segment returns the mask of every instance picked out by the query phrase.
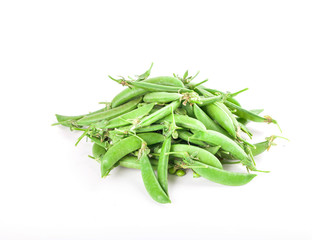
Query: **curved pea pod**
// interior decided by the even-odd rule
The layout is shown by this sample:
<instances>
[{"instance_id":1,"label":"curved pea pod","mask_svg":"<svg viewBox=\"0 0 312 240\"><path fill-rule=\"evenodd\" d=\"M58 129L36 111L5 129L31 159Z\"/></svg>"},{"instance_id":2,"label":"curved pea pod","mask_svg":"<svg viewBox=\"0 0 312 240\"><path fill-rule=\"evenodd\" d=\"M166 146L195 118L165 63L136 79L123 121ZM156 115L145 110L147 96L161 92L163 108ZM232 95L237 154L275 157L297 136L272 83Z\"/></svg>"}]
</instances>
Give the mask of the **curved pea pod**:
<instances>
[{"instance_id":1,"label":"curved pea pod","mask_svg":"<svg viewBox=\"0 0 312 240\"><path fill-rule=\"evenodd\" d=\"M92 153L95 158L99 158L100 157L106 153L106 149L100 145L99 145L96 143L94 143L92 149Z\"/></svg>"},{"instance_id":2,"label":"curved pea pod","mask_svg":"<svg viewBox=\"0 0 312 240\"><path fill-rule=\"evenodd\" d=\"M237 159L241 161L241 163L251 170L256 170L256 169L251 160L242 148L235 142L231 139L224 135L218 132L211 130L208 130L204 131L194 131L194 134L192 138L195 139L203 141L213 145L220 146L224 150L228 152L232 155Z\"/></svg>"},{"instance_id":3,"label":"curved pea pod","mask_svg":"<svg viewBox=\"0 0 312 240\"><path fill-rule=\"evenodd\" d=\"M194 118L192 118L186 115L180 115L174 114L172 118L172 114L162 119L161 121L164 121L173 122L173 117L177 126L179 126L187 129L198 130L206 130L206 128L203 123L198 120Z\"/></svg>"},{"instance_id":4,"label":"curved pea pod","mask_svg":"<svg viewBox=\"0 0 312 240\"><path fill-rule=\"evenodd\" d=\"M180 106L180 101L175 101L158 110L150 115L143 118L140 122L135 128L138 128L148 126L151 124L152 124L165 117L171 113Z\"/></svg>"},{"instance_id":5,"label":"curved pea pod","mask_svg":"<svg viewBox=\"0 0 312 240\"><path fill-rule=\"evenodd\" d=\"M134 156L126 155L128 156L123 157L118 163L118 165L126 168L137 169L141 169L141 164L138 158ZM150 161L154 170L156 170L158 165L158 160L154 159L150 159Z\"/></svg>"},{"instance_id":6,"label":"curved pea pod","mask_svg":"<svg viewBox=\"0 0 312 240\"><path fill-rule=\"evenodd\" d=\"M280 136L276 136L274 135L265 139L267 140L265 141L254 144L256 148L254 149L251 148L251 149L253 156L256 156L262 153L267 150L268 151L272 145L275 145L275 143L273 143L274 140Z\"/></svg>"},{"instance_id":7,"label":"curved pea pod","mask_svg":"<svg viewBox=\"0 0 312 240\"><path fill-rule=\"evenodd\" d=\"M236 138L236 135L237 127L233 121L232 114L223 103L221 103L217 102L203 107L203 110L213 119L234 138ZM214 96L214 95L200 88L196 88L205 96Z\"/></svg>"},{"instance_id":8,"label":"curved pea pod","mask_svg":"<svg viewBox=\"0 0 312 240\"><path fill-rule=\"evenodd\" d=\"M140 97L135 99L134 99L118 107L102 112L89 116L84 117L80 119L76 122L77 125L81 125L84 126L92 124L92 123L104 120L109 120L113 118L117 117L132 110L136 108L137 105L141 102L142 98Z\"/></svg>"},{"instance_id":9,"label":"curved pea pod","mask_svg":"<svg viewBox=\"0 0 312 240\"><path fill-rule=\"evenodd\" d=\"M194 104L194 113L196 118L203 123L208 130L212 130L217 131L227 136L229 136L229 134L221 127L216 123L196 104Z\"/></svg>"},{"instance_id":10,"label":"curved pea pod","mask_svg":"<svg viewBox=\"0 0 312 240\"><path fill-rule=\"evenodd\" d=\"M171 147L171 136L167 137L166 136L165 140L162 145L158 162L157 174L159 183L164 191L168 196L168 170L169 154Z\"/></svg>"},{"instance_id":11,"label":"curved pea pod","mask_svg":"<svg viewBox=\"0 0 312 240\"><path fill-rule=\"evenodd\" d=\"M103 141L100 139L96 137L92 136L89 136L88 134L88 138L89 138L95 143L103 148L104 148L106 149L108 145L108 142L104 141Z\"/></svg>"},{"instance_id":12,"label":"curved pea pod","mask_svg":"<svg viewBox=\"0 0 312 240\"><path fill-rule=\"evenodd\" d=\"M194 146L185 144L175 144L171 146L171 152L173 152L172 155L177 157L181 157L181 155L175 153L178 152L184 153L186 152L190 155L197 158L200 162L207 164L216 168L222 169L223 168L222 165L218 159L211 153L210 152L199 147Z\"/></svg>"},{"instance_id":13,"label":"curved pea pod","mask_svg":"<svg viewBox=\"0 0 312 240\"><path fill-rule=\"evenodd\" d=\"M143 97L143 101L148 103L152 102L153 103L166 103L181 99L183 95L178 93L159 92L158 92L150 92L152 93L148 93Z\"/></svg>"},{"instance_id":14,"label":"curved pea pod","mask_svg":"<svg viewBox=\"0 0 312 240\"><path fill-rule=\"evenodd\" d=\"M195 172L201 176L209 180L220 184L232 186L240 186L246 184L252 180L257 175L255 174L233 172L231 172L221 169L219 169L197 161L189 161L189 167Z\"/></svg>"},{"instance_id":15,"label":"curved pea pod","mask_svg":"<svg viewBox=\"0 0 312 240\"><path fill-rule=\"evenodd\" d=\"M128 88L124 90L117 95L116 95L112 101L112 107L114 108L132 99L133 98L143 95L148 92L146 89L138 88L133 87L135 88ZM178 79L174 77L168 76L161 76L159 77L151 78L141 81L143 82L159 84L169 86L173 86L177 87L184 88L184 84Z\"/></svg>"},{"instance_id":16,"label":"curved pea pod","mask_svg":"<svg viewBox=\"0 0 312 240\"><path fill-rule=\"evenodd\" d=\"M192 138L193 134L185 130L177 130L178 134L179 135L177 136L188 143L192 143L199 146L203 148L206 148L208 146L205 142L198 140Z\"/></svg>"},{"instance_id":17,"label":"curved pea pod","mask_svg":"<svg viewBox=\"0 0 312 240\"><path fill-rule=\"evenodd\" d=\"M136 136L132 136L122 139L109 148L105 155L101 158L101 169L102 177L107 176L113 166L122 158L130 153L131 153L141 148L143 143L142 140L146 142L148 146L149 145L155 144L164 141L164 136L160 134L156 133L141 133L143 134L139 134Z\"/></svg>"},{"instance_id":18,"label":"curved pea pod","mask_svg":"<svg viewBox=\"0 0 312 240\"><path fill-rule=\"evenodd\" d=\"M108 122L104 120L95 124L95 127L100 128L106 128L104 129L115 128L120 127L128 125L133 124L133 121L135 121L147 115L153 108L155 104L153 103L151 103L138 108L122 115L116 118L109 120Z\"/></svg>"},{"instance_id":19,"label":"curved pea pod","mask_svg":"<svg viewBox=\"0 0 312 240\"><path fill-rule=\"evenodd\" d=\"M237 118L237 121L240 123L245 125L249 122L251 121L244 118ZM251 109L253 110L248 110L251 112L258 115L264 111L264 109Z\"/></svg>"},{"instance_id":20,"label":"curved pea pod","mask_svg":"<svg viewBox=\"0 0 312 240\"><path fill-rule=\"evenodd\" d=\"M228 101L225 101L226 106L233 111L233 113L237 116L251 121L258 122L272 123L277 124L277 121L268 116L264 117L262 117L250 111L244 109Z\"/></svg>"},{"instance_id":21,"label":"curved pea pod","mask_svg":"<svg viewBox=\"0 0 312 240\"><path fill-rule=\"evenodd\" d=\"M169 198L165 192L162 188L155 175L154 171L147 155L146 150L144 150L140 158L142 178L146 189L150 196L156 201L160 203L169 203L171 202Z\"/></svg>"},{"instance_id":22,"label":"curved pea pod","mask_svg":"<svg viewBox=\"0 0 312 240\"><path fill-rule=\"evenodd\" d=\"M192 138L193 134L185 130L177 130L179 138L182 139L188 143L191 143L201 147L202 148L208 151L214 155L218 152L221 147L222 146L210 146L206 143L202 141L198 140Z\"/></svg>"}]
</instances>

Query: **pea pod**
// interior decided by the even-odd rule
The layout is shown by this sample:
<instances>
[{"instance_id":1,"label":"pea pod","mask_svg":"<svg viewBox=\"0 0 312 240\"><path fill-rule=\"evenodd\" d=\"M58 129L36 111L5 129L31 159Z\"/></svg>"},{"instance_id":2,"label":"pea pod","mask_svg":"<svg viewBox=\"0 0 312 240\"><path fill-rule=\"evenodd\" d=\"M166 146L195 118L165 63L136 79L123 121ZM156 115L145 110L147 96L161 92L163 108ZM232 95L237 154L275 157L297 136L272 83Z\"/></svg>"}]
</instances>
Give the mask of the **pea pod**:
<instances>
[{"instance_id":1,"label":"pea pod","mask_svg":"<svg viewBox=\"0 0 312 240\"><path fill-rule=\"evenodd\" d=\"M231 116L232 113L226 108L223 103L214 103L203 107L203 110L213 119L217 122L234 138L236 138L236 134L237 126L236 128L233 122L233 118ZM200 92L205 96L215 96L201 88L197 88L199 92Z\"/></svg>"},{"instance_id":2,"label":"pea pod","mask_svg":"<svg viewBox=\"0 0 312 240\"><path fill-rule=\"evenodd\" d=\"M203 89L215 95L217 95L222 94L224 95L227 94L218 90L207 88L205 88ZM229 101L236 105L241 106L241 105L234 97L228 96L227 99Z\"/></svg>"},{"instance_id":3,"label":"pea pod","mask_svg":"<svg viewBox=\"0 0 312 240\"><path fill-rule=\"evenodd\" d=\"M254 113L244 109L228 101L225 101L226 106L230 108L229 109L233 110L234 114L237 115L237 116L251 121L258 122L272 123L277 124L277 121L273 119L272 118L267 116L266 118L264 117L262 117Z\"/></svg>"},{"instance_id":4,"label":"pea pod","mask_svg":"<svg viewBox=\"0 0 312 240\"><path fill-rule=\"evenodd\" d=\"M175 144L171 146L171 152L173 152L172 156L180 157L181 155L174 153L176 152L180 152L184 153L186 152L194 157L195 157L201 162L220 169L224 168L222 166L222 165L218 159L212 154L208 151L198 147L190 145L184 144Z\"/></svg>"},{"instance_id":5,"label":"pea pod","mask_svg":"<svg viewBox=\"0 0 312 240\"><path fill-rule=\"evenodd\" d=\"M203 123L208 130L212 130L217 131L227 136L229 136L229 134L222 128L209 117L202 109L195 104L194 105L194 113L196 118Z\"/></svg>"},{"instance_id":6,"label":"pea pod","mask_svg":"<svg viewBox=\"0 0 312 240\"><path fill-rule=\"evenodd\" d=\"M90 116L86 116L80 119L76 122L77 125L81 125L84 126L92 124L92 123L104 120L109 120L116 117L128 112L136 108L137 104L141 102L142 98L140 97L139 97L128 102L123 105L120 106L106 111L105 112L101 112Z\"/></svg>"},{"instance_id":7,"label":"pea pod","mask_svg":"<svg viewBox=\"0 0 312 240\"><path fill-rule=\"evenodd\" d=\"M198 130L206 130L206 128L203 124L203 123L194 118L189 117L186 115L180 115L174 114L172 118L172 115L169 115L160 121L164 121L173 122L173 117L177 126L179 126L187 129Z\"/></svg>"},{"instance_id":8,"label":"pea pod","mask_svg":"<svg viewBox=\"0 0 312 240\"><path fill-rule=\"evenodd\" d=\"M198 140L192 138L193 134L185 130L177 130L179 138L180 138L187 142L188 143L192 143L203 148L207 148L205 147L210 146L205 143L205 142Z\"/></svg>"},{"instance_id":9,"label":"pea pod","mask_svg":"<svg viewBox=\"0 0 312 240\"><path fill-rule=\"evenodd\" d=\"M142 144L142 140L146 142L148 146L149 145L165 141L163 135L155 133L141 133L143 134L139 134L136 136L132 136L122 139L109 148L105 155L101 158L101 171L102 177L107 176L107 175L113 166L123 157L141 148Z\"/></svg>"},{"instance_id":10,"label":"pea pod","mask_svg":"<svg viewBox=\"0 0 312 240\"><path fill-rule=\"evenodd\" d=\"M157 131L164 130L165 126L161 124L154 124L156 125L152 125L144 127L139 128L135 130L137 133L152 132Z\"/></svg>"},{"instance_id":11,"label":"pea pod","mask_svg":"<svg viewBox=\"0 0 312 240\"><path fill-rule=\"evenodd\" d=\"M183 95L178 93L159 92L158 92L150 92L152 93L148 93L144 96L143 101L148 103L152 102L153 103L166 103L181 99Z\"/></svg>"},{"instance_id":12,"label":"pea pod","mask_svg":"<svg viewBox=\"0 0 312 240\"><path fill-rule=\"evenodd\" d=\"M190 105L190 103L185 103L187 104L183 104L181 105L182 109L184 109L186 112L188 116L195 118L193 105Z\"/></svg>"},{"instance_id":13,"label":"pea pod","mask_svg":"<svg viewBox=\"0 0 312 240\"><path fill-rule=\"evenodd\" d=\"M117 95L115 97L112 101L112 107L114 108L136 97L143 95L148 92L146 89L141 88L137 88L133 87L135 88L128 88L124 90ZM143 82L159 84L169 86L173 86L177 87L184 88L184 84L178 79L174 77L168 76L161 76L159 77L151 78L141 81Z\"/></svg>"},{"instance_id":14,"label":"pea pod","mask_svg":"<svg viewBox=\"0 0 312 240\"><path fill-rule=\"evenodd\" d=\"M154 123L170 114L171 113L180 106L180 101L175 101L171 103L162 108L148 116L147 116L141 120L141 121L137 126L136 128L144 127Z\"/></svg>"},{"instance_id":15,"label":"pea pod","mask_svg":"<svg viewBox=\"0 0 312 240\"><path fill-rule=\"evenodd\" d=\"M106 153L106 149L103 147L95 143L94 142L92 149L92 153L95 158L99 158Z\"/></svg>"},{"instance_id":16,"label":"pea pod","mask_svg":"<svg viewBox=\"0 0 312 240\"><path fill-rule=\"evenodd\" d=\"M237 121L241 123L242 124L246 125L249 121L250 122L251 121L244 118L237 118ZM265 110L261 109L254 109L252 110L248 110L251 112L258 115Z\"/></svg>"},{"instance_id":17,"label":"pea pod","mask_svg":"<svg viewBox=\"0 0 312 240\"><path fill-rule=\"evenodd\" d=\"M169 154L171 146L171 135L167 137L166 137L164 143L163 141L162 147L160 153L157 171L158 180L160 185L167 195L168 195L168 168Z\"/></svg>"},{"instance_id":18,"label":"pea pod","mask_svg":"<svg viewBox=\"0 0 312 240\"><path fill-rule=\"evenodd\" d=\"M151 164L147 155L147 154L146 150L144 150L140 158L142 178L146 189L150 196L156 201L160 203L169 203L171 202L169 198L165 192L162 188L156 177Z\"/></svg>"},{"instance_id":19,"label":"pea pod","mask_svg":"<svg viewBox=\"0 0 312 240\"><path fill-rule=\"evenodd\" d=\"M192 160L194 161L188 160L187 164L189 168L190 168L195 172L201 176L209 180L220 184L232 186L240 186L246 184L252 180L255 176L258 176L255 174L241 173L235 172L231 172L221 169L216 168L198 161Z\"/></svg>"},{"instance_id":20,"label":"pea pod","mask_svg":"<svg viewBox=\"0 0 312 240\"><path fill-rule=\"evenodd\" d=\"M273 141L279 136L274 136L274 135L265 139L267 140L262 142L260 142L253 145L257 148L251 148L252 155L255 156L259 155L264 152L264 151L269 150L273 143ZM221 151L219 151L218 154L221 158L231 160L235 160L236 158L232 155L229 153Z\"/></svg>"},{"instance_id":21,"label":"pea pod","mask_svg":"<svg viewBox=\"0 0 312 240\"><path fill-rule=\"evenodd\" d=\"M158 84L143 82L143 81L141 82L131 82L131 85L138 88L142 88L148 90L146 91L159 92L165 91L167 92L178 93L182 91L185 92L189 92L193 91L186 88L171 86L167 86Z\"/></svg>"},{"instance_id":22,"label":"pea pod","mask_svg":"<svg viewBox=\"0 0 312 240\"><path fill-rule=\"evenodd\" d=\"M96 111L92 112L88 114L73 116L68 116L56 114L55 115L58 122L59 125L60 124L68 127L72 125L71 122L76 121L82 118L87 116L91 116L101 112L104 112L108 110L108 108L106 107L101 109L100 109ZM58 124L53 124L53 125L57 125Z\"/></svg>"},{"instance_id":23,"label":"pea pod","mask_svg":"<svg viewBox=\"0 0 312 240\"><path fill-rule=\"evenodd\" d=\"M90 138L93 142L102 147L106 149L107 147L107 143L106 141L102 141L101 139L94 136L89 136L88 134L88 138Z\"/></svg>"},{"instance_id":24,"label":"pea pod","mask_svg":"<svg viewBox=\"0 0 312 240\"><path fill-rule=\"evenodd\" d=\"M197 104L200 106L204 106L217 102L221 101L224 97L221 95L217 96L214 96L206 98L200 98L199 101L200 103Z\"/></svg>"},{"instance_id":25,"label":"pea pod","mask_svg":"<svg viewBox=\"0 0 312 240\"><path fill-rule=\"evenodd\" d=\"M194 139L192 138L193 134L187 131L183 130L177 130L179 138L182 139L188 143L188 144L191 143L201 147L206 150L213 154L214 155L219 151L220 147L221 146L210 146L204 142L199 140Z\"/></svg>"},{"instance_id":26,"label":"pea pod","mask_svg":"<svg viewBox=\"0 0 312 240\"><path fill-rule=\"evenodd\" d=\"M151 103L138 108L122 115L116 118L109 120L108 122L104 120L95 124L95 127L100 128L104 128L106 129L119 127L132 124L131 123L131 122L136 121L148 114L152 109L154 107L154 103Z\"/></svg>"},{"instance_id":27,"label":"pea pod","mask_svg":"<svg viewBox=\"0 0 312 240\"><path fill-rule=\"evenodd\" d=\"M118 165L126 168L139 169L141 169L141 164L138 158L134 156L126 155L128 156L123 157L118 163ZM158 165L158 160L154 159L150 159L150 161L154 170L156 170Z\"/></svg>"},{"instance_id":28,"label":"pea pod","mask_svg":"<svg viewBox=\"0 0 312 240\"><path fill-rule=\"evenodd\" d=\"M256 170L251 160L247 155L243 149L235 142L231 139L220 133L212 130L208 130L204 131L198 131L194 132L194 134L192 138L195 139L203 141L213 145L220 146L224 150L228 152L232 155L237 159L239 160L246 166L251 170Z\"/></svg>"}]
</instances>

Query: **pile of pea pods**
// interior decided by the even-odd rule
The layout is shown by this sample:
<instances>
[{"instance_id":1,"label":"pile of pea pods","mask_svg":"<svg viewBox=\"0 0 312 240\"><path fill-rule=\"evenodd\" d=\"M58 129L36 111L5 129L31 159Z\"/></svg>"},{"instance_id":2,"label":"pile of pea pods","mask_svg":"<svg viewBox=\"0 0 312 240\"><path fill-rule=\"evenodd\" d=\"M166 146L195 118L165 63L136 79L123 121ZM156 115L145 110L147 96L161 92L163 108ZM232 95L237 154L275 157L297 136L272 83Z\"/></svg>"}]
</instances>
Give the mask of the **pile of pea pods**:
<instances>
[{"instance_id":1,"label":"pile of pea pods","mask_svg":"<svg viewBox=\"0 0 312 240\"><path fill-rule=\"evenodd\" d=\"M219 184L234 186L245 185L257 175L253 173L258 171L255 165L254 157L269 149L277 135L269 137L264 141L252 145L248 139L252 139L252 134L247 127L249 121L278 124L275 120L268 116L260 117L261 109L249 110L243 109L235 97L246 89L233 93L220 91L204 87L205 80L198 83L192 83L197 74L190 77L187 70L182 77L178 75L149 78L153 64L146 72L134 78L109 78L125 87L125 89L115 96L111 102L106 102L104 108L87 114L76 116L67 116L55 114L58 122L52 125L62 125L82 133L78 140L76 145L85 137L93 142L92 156L88 156L99 162L102 177L108 176L111 170L119 166L127 168L140 169L144 185L150 196L159 203L170 203L168 188L168 174L183 176L188 172L192 172L194 177L202 177ZM224 170L222 165L240 163L246 167L246 173L234 172Z\"/></svg>"}]
</instances>

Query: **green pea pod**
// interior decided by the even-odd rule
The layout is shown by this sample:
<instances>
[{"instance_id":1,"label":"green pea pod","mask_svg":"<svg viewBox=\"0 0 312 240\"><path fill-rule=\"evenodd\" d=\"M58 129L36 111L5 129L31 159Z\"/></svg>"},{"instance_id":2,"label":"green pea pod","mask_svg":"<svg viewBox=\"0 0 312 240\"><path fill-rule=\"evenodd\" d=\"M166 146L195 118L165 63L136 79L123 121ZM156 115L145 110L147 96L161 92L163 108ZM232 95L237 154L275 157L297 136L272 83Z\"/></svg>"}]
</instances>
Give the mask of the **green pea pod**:
<instances>
[{"instance_id":1,"label":"green pea pod","mask_svg":"<svg viewBox=\"0 0 312 240\"><path fill-rule=\"evenodd\" d=\"M213 154L213 155L217 155L215 154L220 150L221 146L209 146L211 147L206 147L205 150L206 150Z\"/></svg>"},{"instance_id":2,"label":"green pea pod","mask_svg":"<svg viewBox=\"0 0 312 240\"><path fill-rule=\"evenodd\" d=\"M214 155L218 152L221 147L222 146L210 146L206 143L202 141L198 140L192 138L193 134L185 130L177 130L179 138L184 140L185 141L189 144L191 143L201 147L202 148L208 151Z\"/></svg>"},{"instance_id":3,"label":"green pea pod","mask_svg":"<svg viewBox=\"0 0 312 240\"><path fill-rule=\"evenodd\" d=\"M203 123L208 130L212 130L217 131L227 136L229 136L229 134L221 127L210 118L201 108L196 105L198 104L194 104L194 113L196 118Z\"/></svg>"},{"instance_id":4,"label":"green pea pod","mask_svg":"<svg viewBox=\"0 0 312 240\"><path fill-rule=\"evenodd\" d=\"M84 126L92 124L92 123L104 120L109 120L113 118L117 117L132 110L136 108L137 105L141 102L142 98L140 97L135 99L134 99L125 104L115 108L108 110L107 111L98 113L91 116L87 116L80 119L76 122L77 125L81 125Z\"/></svg>"},{"instance_id":5,"label":"green pea pod","mask_svg":"<svg viewBox=\"0 0 312 240\"><path fill-rule=\"evenodd\" d=\"M58 122L58 123L52 125L55 125L60 124L68 127L72 126L72 122L80 119L87 116L91 116L101 112L104 112L108 110L108 108L106 107L101 109L100 109L96 111L92 112L88 114L81 115L75 116L67 116L56 114L55 115Z\"/></svg>"},{"instance_id":6,"label":"green pea pod","mask_svg":"<svg viewBox=\"0 0 312 240\"><path fill-rule=\"evenodd\" d=\"M92 153L95 158L99 158L106 153L106 149L105 148L101 146L96 143L94 143L92 149Z\"/></svg>"},{"instance_id":7,"label":"green pea pod","mask_svg":"<svg viewBox=\"0 0 312 240\"><path fill-rule=\"evenodd\" d=\"M141 148L142 144L143 144L142 140L146 142L148 146L154 144L165 141L164 140L164 136L160 134L156 133L141 133L143 134L139 134L136 136L132 136L122 139L109 148L105 155L101 158L101 171L102 177L107 176L113 166L123 157Z\"/></svg>"},{"instance_id":8,"label":"green pea pod","mask_svg":"<svg viewBox=\"0 0 312 240\"><path fill-rule=\"evenodd\" d=\"M206 128L203 124L203 123L198 120L194 118L192 118L186 115L180 115L174 114L174 120L176 125L187 129L198 130L206 130ZM173 118L172 115L168 115L168 116L162 119L161 121L164 121L173 122Z\"/></svg>"},{"instance_id":9,"label":"green pea pod","mask_svg":"<svg viewBox=\"0 0 312 240\"><path fill-rule=\"evenodd\" d=\"M226 107L223 103L218 103L218 102L203 107L203 110L222 127L234 138L236 138L236 132L237 128L234 124L233 119L231 115L232 114ZM197 90L205 96L210 97L215 96L201 88L197 88Z\"/></svg>"},{"instance_id":10,"label":"green pea pod","mask_svg":"<svg viewBox=\"0 0 312 240\"><path fill-rule=\"evenodd\" d=\"M245 125L251 121L244 118L237 118L237 121L240 122L240 123ZM249 112L251 112L257 115L258 115L264 111L264 109L252 109L254 110L249 110Z\"/></svg>"},{"instance_id":11,"label":"green pea pod","mask_svg":"<svg viewBox=\"0 0 312 240\"><path fill-rule=\"evenodd\" d=\"M165 117L171 113L180 106L180 101L175 101L171 103L162 108L148 116L147 116L141 120L141 122L137 125L136 129L137 128L148 126L152 124Z\"/></svg>"},{"instance_id":12,"label":"green pea pod","mask_svg":"<svg viewBox=\"0 0 312 240\"><path fill-rule=\"evenodd\" d=\"M247 166L250 170L256 170L256 169L251 160L247 155L243 149L235 142L231 139L220 133L212 130L207 130L205 131L194 131L194 134L192 138L195 139L203 141L213 145L220 146L224 150L228 152L232 155L237 159L241 161L243 165Z\"/></svg>"},{"instance_id":13,"label":"green pea pod","mask_svg":"<svg viewBox=\"0 0 312 240\"><path fill-rule=\"evenodd\" d=\"M105 128L105 129L121 127L126 125L130 125L134 121L138 120L146 115L151 111L155 104L153 103L151 103L138 108L122 115L116 118L112 119L107 122L105 120L97 123L96 122L95 127L100 128Z\"/></svg>"},{"instance_id":14,"label":"green pea pod","mask_svg":"<svg viewBox=\"0 0 312 240\"><path fill-rule=\"evenodd\" d=\"M67 116L56 114L55 115L57 120L59 124L61 124L65 126L67 126L71 125L70 122L71 121L77 120L85 116L86 115L72 116ZM56 125L55 123L54 125Z\"/></svg>"},{"instance_id":15,"label":"green pea pod","mask_svg":"<svg viewBox=\"0 0 312 240\"><path fill-rule=\"evenodd\" d=\"M215 95L217 95L222 94L224 95L227 94L218 90L206 88L203 89ZM241 106L241 105L234 97L228 96L227 99L229 101L236 105Z\"/></svg>"},{"instance_id":16,"label":"green pea pod","mask_svg":"<svg viewBox=\"0 0 312 240\"><path fill-rule=\"evenodd\" d=\"M244 109L228 101L225 101L226 106L233 111L236 116L246 119L251 121L258 122L272 123L277 124L277 121L268 116L265 118L266 117L262 117L254 113Z\"/></svg>"},{"instance_id":17,"label":"green pea pod","mask_svg":"<svg viewBox=\"0 0 312 240\"><path fill-rule=\"evenodd\" d=\"M158 84L143 82L143 81L141 82L131 82L131 85L138 88L142 88L148 90L146 91L159 92L167 92L178 93L182 91L185 92L189 92L193 91L183 87L167 86Z\"/></svg>"},{"instance_id":18,"label":"green pea pod","mask_svg":"<svg viewBox=\"0 0 312 240\"><path fill-rule=\"evenodd\" d=\"M164 143L163 141L162 147L160 153L158 166L157 170L157 174L159 183L164 191L168 196L168 168L169 154L171 146L171 136L167 136L169 137L166 137Z\"/></svg>"},{"instance_id":19,"label":"green pea pod","mask_svg":"<svg viewBox=\"0 0 312 240\"><path fill-rule=\"evenodd\" d=\"M184 109L189 117L195 118L193 106L191 105L189 104L191 103L186 103L181 105L182 109Z\"/></svg>"},{"instance_id":20,"label":"green pea pod","mask_svg":"<svg viewBox=\"0 0 312 240\"><path fill-rule=\"evenodd\" d=\"M199 146L203 148L206 148L208 146L205 142L198 140L192 138L193 134L185 130L177 130L178 134L178 137L182 139L188 143L192 143Z\"/></svg>"},{"instance_id":21,"label":"green pea pod","mask_svg":"<svg viewBox=\"0 0 312 240\"><path fill-rule=\"evenodd\" d=\"M137 169L141 169L141 164L137 157L128 155L124 157L118 162L119 166L125 167L126 168ZM156 170L158 165L158 160L154 159L150 159L150 161L154 170Z\"/></svg>"},{"instance_id":22,"label":"green pea pod","mask_svg":"<svg viewBox=\"0 0 312 240\"><path fill-rule=\"evenodd\" d=\"M202 107L203 106L204 106L217 102L221 101L223 98L223 96L221 95L217 96L216 96L205 98L200 98L199 101L200 103L197 104Z\"/></svg>"},{"instance_id":23,"label":"green pea pod","mask_svg":"<svg viewBox=\"0 0 312 240\"><path fill-rule=\"evenodd\" d=\"M152 102L153 103L166 103L181 99L183 95L178 93L159 92L158 92L150 92L152 93L148 93L143 97L143 101L148 103Z\"/></svg>"},{"instance_id":24,"label":"green pea pod","mask_svg":"<svg viewBox=\"0 0 312 240\"><path fill-rule=\"evenodd\" d=\"M135 130L137 134L138 133L151 132L157 131L164 130L165 126L161 124L154 124L156 125L152 125L144 127L139 128Z\"/></svg>"},{"instance_id":25,"label":"green pea pod","mask_svg":"<svg viewBox=\"0 0 312 240\"><path fill-rule=\"evenodd\" d=\"M151 164L147 155L147 154L146 150L144 150L140 158L142 178L146 189L150 196L156 201L160 203L171 203L170 199L162 188L156 177Z\"/></svg>"},{"instance_id":26,"label":"green pea pod","mask_svg":"<svg viewBox=\"0 0 312 240\"><path fill-rule=\"evenodd\" d=\"M117 95L116 95L112 101L112 107L114 108L136 97L143 95L148 92L146 89L138 88L133 87L135 88L128 88L124 90ZM159 77L151 78L141 81L144 82L159 84L169 86L173 86L177 87L184 88L184 84L178 79L174 77L168 76L161 76Z\"/></svg>"},{"instance_id":27,"label":"green pea pod","mask_svg":"<svg viewBox=\"0 0 312 240\"><path fill-rule=\"evenodd\" d=\"M90 138L93 142L102 147L106 149L107 147L107 142L103 141L100 139L96 137L92 136L89 136L88 134L88 138Z\"/></svg>"},{"instance_id":28,"label":"green pea pod","mask_svg":"<svg viewBox=\"0 0 312 240\"><path fill-rule=\"evenodd\" d=\"M216 168L202 163L197 161L189 161L188 163L190 168L195 172L201 176L209 180L220 184L232 186L240 186L246 184L252 180L255 176L258 176L255 174L241 173L235 172L231 172L221 169Z\"/></svg>"},{"instance_id":29,"label":"green pea pod","mask_svg":"<svg viewBox=\"0 0 312 240\"><path fill-rule=\"evenodd\" d=\"M255 156L259 155L265 151L267 150L268 151L272 145L274 145L273 141L277 138L279 137L274 135L265 139L267 140L262 142L260 142L253 145L257 148L251 148L252 155ZM235 160L236 158L229 153L220 151L218 153L221 158L231 160Z\"/></svg>"},{"instance_id":30,"label":"green pea pod","mask_svg":"<svg viewBox=\"0 0 312 240\"><path fill-rule=\"evenodd\" d=\"M218 159L211 153L210 152L199 147L194 146L185 144L175 144L171 146L171 151L173 156L180 157L181 155L175 153L178 152L184 153L186 152L190 155L197 158L200 162L204 163L217 168L221 169L223 168L222 165Z\"/></svg>"}]
</instances>

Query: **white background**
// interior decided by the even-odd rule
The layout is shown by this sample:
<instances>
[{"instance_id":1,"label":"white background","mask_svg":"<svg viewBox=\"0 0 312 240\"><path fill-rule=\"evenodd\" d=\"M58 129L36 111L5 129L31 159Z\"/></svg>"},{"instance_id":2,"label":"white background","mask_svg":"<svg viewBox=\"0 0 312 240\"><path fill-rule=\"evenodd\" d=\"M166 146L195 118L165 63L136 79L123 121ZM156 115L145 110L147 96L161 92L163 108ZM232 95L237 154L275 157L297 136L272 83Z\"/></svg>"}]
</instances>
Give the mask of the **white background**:
<instances>
[{"instance_id":1,"label":"white background","mask_svg":"<svg viewBox=\"0 0 312 240\"><path fill-rule=\"evenodd\" d=\"M311 166L311 136L312 26L311 1L19 1L0 1L0 58L1 102L0 213L0 239L188 239L311 239ZM250 183L240 187L221 186L203 179L193 179L191 173L182 178L170 176L169 185L172 204L162 205L153 202L145 191L139 171L119 168L112 171L108 178L101 180L99 165L87 156L91 151L91 144L84 141L77 147L73 146L79 135L62 127L51 127L51 123L55 122L54 114L80 114L100 108L97 102L110 100L123 88L107 78L108 73L114 76L142 74L153 61L155 65L151 76L181 74L187 69L192 73L201 70L198 81L209 77L208 87L236 91L246 87L251 89L238 98L246 108L265 108L265 113L279 120L284 135L291 141L277 140L278 145L256 159L258 168L272 171L268 174L261 174ZM255 142L273 134L280 134L277 127L265 124L251 124L251 128L255 133ZM240 167L227 168L236 171L243 171Z\"/></svg>"}]
</instances>

